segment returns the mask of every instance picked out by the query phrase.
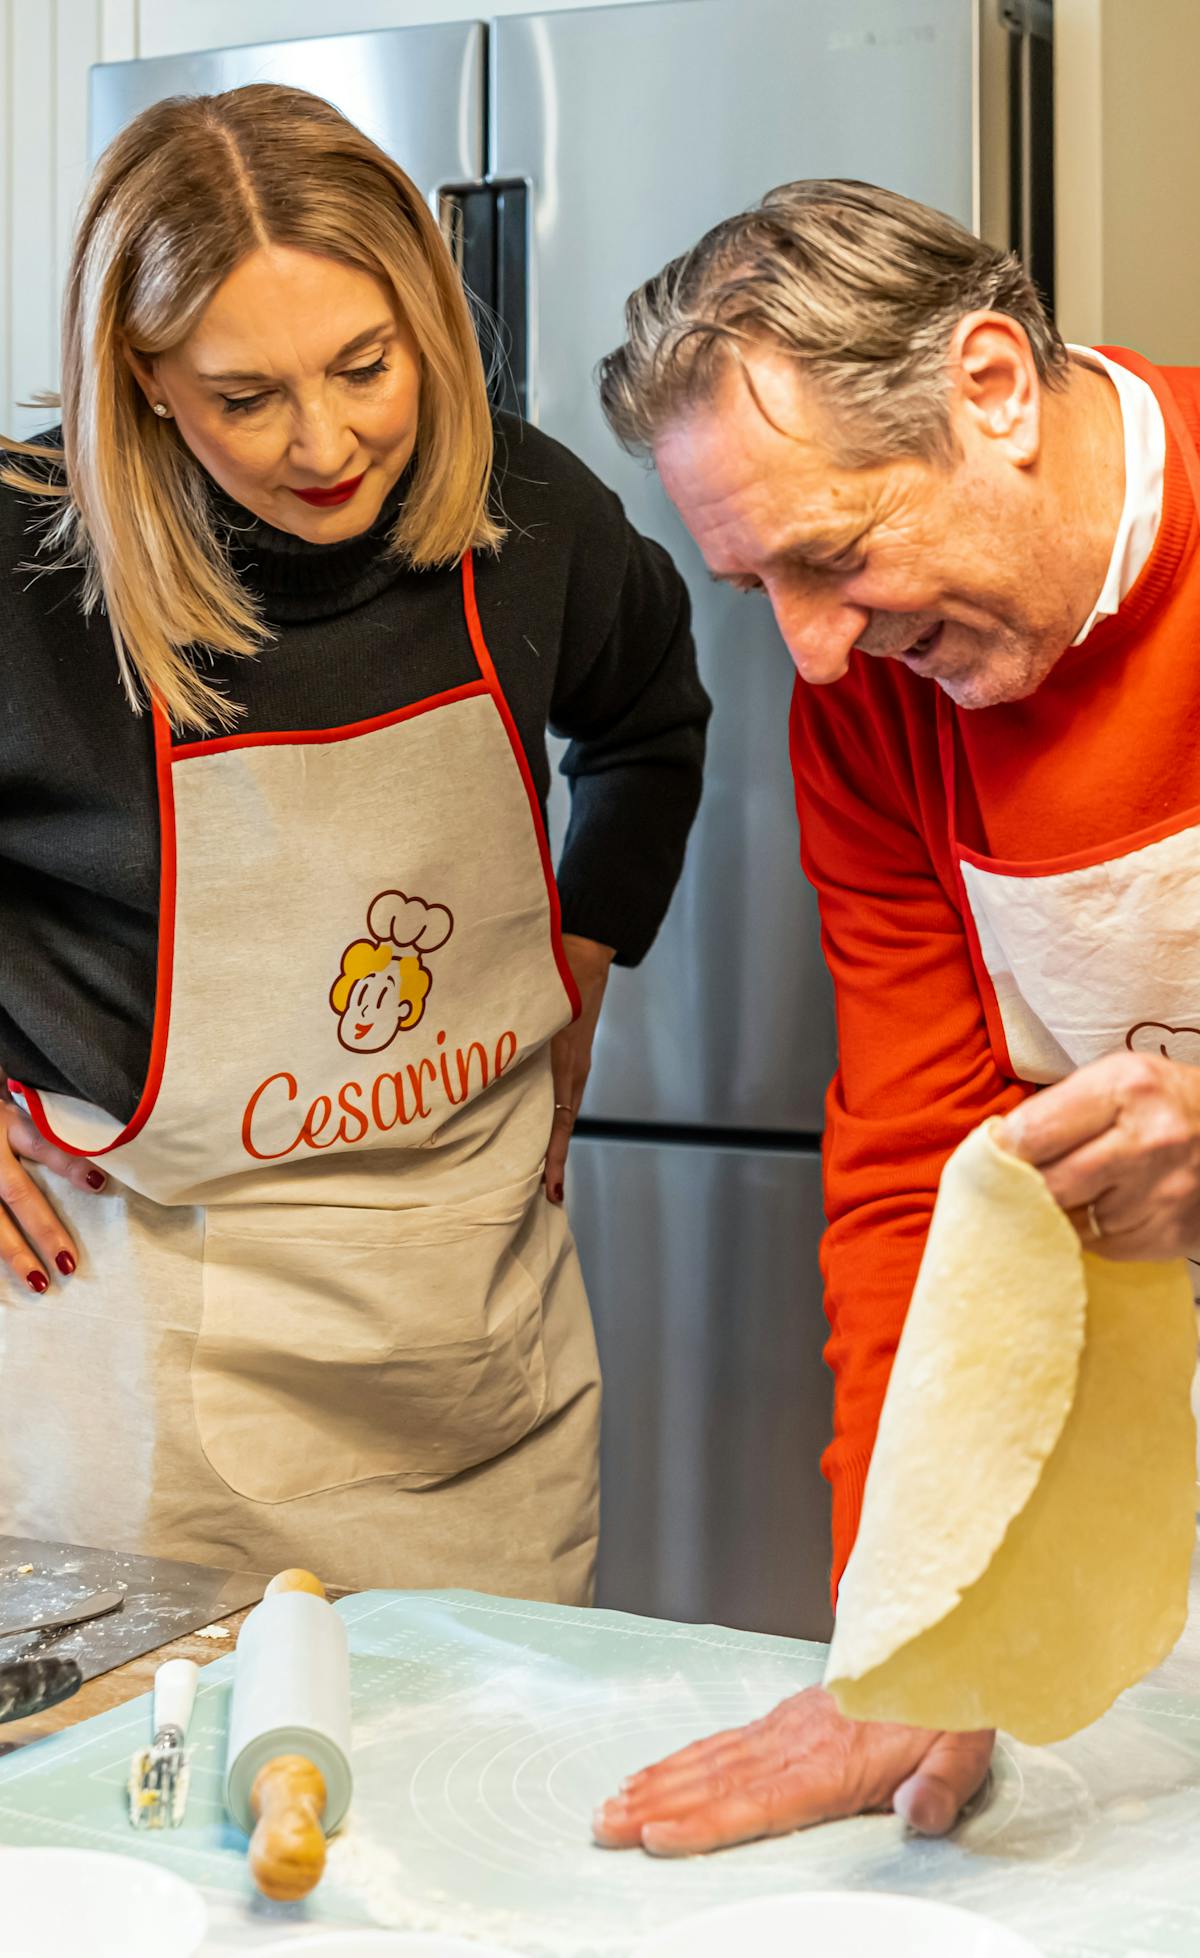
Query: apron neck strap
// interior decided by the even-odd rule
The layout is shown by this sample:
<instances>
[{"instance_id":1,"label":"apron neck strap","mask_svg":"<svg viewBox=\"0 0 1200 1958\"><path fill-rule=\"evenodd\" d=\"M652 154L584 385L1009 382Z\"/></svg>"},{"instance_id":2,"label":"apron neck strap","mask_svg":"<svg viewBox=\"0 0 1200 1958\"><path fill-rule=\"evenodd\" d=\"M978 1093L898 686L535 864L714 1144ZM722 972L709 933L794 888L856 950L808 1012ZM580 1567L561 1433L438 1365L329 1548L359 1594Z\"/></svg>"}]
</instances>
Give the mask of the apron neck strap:
<instances>
[{"instance_id":1,"label":"apron neck strap","mask_svg":"<svg viewBox=\"0 0 1200 1958\"><path fill-rule=\"evenodd\" d=\"M473 553L467 551L461 561L461 572L464 609L470 640L482 677L495 697L499 692L499 682L486 643L479 616L475 590Z\"/></svg>"}]
</instances>

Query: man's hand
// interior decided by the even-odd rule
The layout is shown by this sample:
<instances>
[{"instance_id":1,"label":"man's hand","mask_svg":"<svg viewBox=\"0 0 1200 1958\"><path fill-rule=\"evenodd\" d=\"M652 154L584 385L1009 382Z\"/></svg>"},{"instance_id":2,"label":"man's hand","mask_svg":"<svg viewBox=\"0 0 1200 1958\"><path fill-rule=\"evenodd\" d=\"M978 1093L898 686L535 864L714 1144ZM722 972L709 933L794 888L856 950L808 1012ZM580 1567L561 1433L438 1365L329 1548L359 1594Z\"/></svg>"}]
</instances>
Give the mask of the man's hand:
<instances>
[{"instance_id":1,"label":"man's hand","mask_svg":"<svg viewBox=\"0 0 1200 1958\"><path fill-rule=\"evenodd\" d=\"M994 1741L993 1733L934 1733L911 1727L846 1720L823 1688L810 1688L786 1700L758 1722L702 1740L627 1780L619 1796L599 1808L592 1824L597 1841L606 1847L640 1847L658 1856L694 1854L865 1812L894 1809L912 1829L931 1836L945 1833L986 1778Z\"/></svg>"},{"instance_id":2,"label":"man's hand","mask_svg":"<svg viewBox=\"0 0 1200 1958\"><path fill-rule=\"evenodd\" d=\"M551 1050L555 1108L544 1176L545 1189L552 1202L562 1203L566 1157L590 1069L592 1048L609 972L615 954L614 949L588 939L563 934L563 947L582 1000L580 1016L552 1039Z\"/></svg>"},{"instance_id":3,"label":"man's hand","mask_svg":"<svg viewBox=\"0 0 1200 1958\"><path fill-rule=\"evenodd\" d=\"M35 1181L23 1167L23 1159L35 1161L82 1189L102 1190L107 1177L86 1159L70 1156L45 1141L29 1119L6 1095L0 1095L0 1259L37 1296L49 1290L51 1271L68 1278L77 1268L78 1251Z\"/></svg>"},{"instance_id":4,"label":"man's hand","mask_svg":"<svg viewBox=\"0 0 1200 1958\"><path fill-rule=\"evenodd\" d=\"M1054 1197L1069 1215L1086 1247L1115 1260L1160 1259L1200 1254L1200 1069L1152 1053L1124 1052L1103 1057L1026 1100L1006 1117L997 1135L1001 1145L1040 1168Z\"/></svg>"}]
</instances>

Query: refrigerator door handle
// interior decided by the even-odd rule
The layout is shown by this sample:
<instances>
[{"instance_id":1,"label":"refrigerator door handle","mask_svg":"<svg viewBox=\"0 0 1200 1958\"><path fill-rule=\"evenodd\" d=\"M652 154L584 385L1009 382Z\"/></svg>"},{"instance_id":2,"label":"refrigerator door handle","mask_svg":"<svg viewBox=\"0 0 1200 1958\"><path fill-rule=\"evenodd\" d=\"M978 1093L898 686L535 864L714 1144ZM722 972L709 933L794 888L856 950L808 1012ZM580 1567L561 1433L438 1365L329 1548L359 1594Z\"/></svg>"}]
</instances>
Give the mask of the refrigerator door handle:
<instances>
[{"instance_id":1,"label":"refrigerator door handle","mask_svg":"<svg viewBox=\"0 0 1200 1958\"><path fill-rule=\"evenodd\" d=\"M532 254L532 189L525 179L495 182L496 206L496 287L495 308L500 327L504 356L504 385L497 397L497 405L524 418L528 413L530 398L531 353L530 342Z\"/></svg>"},{"instance_id":2,"label":"refrigerator door handle","mask_svg":"<svg viewBox=\"0 0 1200 1958\"><path fill-rule=\"evenodd\" d=\"M448 248L471 297L490 306L492 293L494 249L493 241L494 205L487 185L481 181L442 183L433 188L430 199Z\"/></svg>"},{"instance_id":3,"label":"refrigerator door handle","mask_svg":"<svg viewBox=\"0 0 1200 1958\"><path fill-rule=\"evenodd\" d=\"M525 417L529 394L529 185L522 178L438 186L435 196L439 221L468 292L488 376L490 398L495 408Z\"/></svg>"}]
</instances>

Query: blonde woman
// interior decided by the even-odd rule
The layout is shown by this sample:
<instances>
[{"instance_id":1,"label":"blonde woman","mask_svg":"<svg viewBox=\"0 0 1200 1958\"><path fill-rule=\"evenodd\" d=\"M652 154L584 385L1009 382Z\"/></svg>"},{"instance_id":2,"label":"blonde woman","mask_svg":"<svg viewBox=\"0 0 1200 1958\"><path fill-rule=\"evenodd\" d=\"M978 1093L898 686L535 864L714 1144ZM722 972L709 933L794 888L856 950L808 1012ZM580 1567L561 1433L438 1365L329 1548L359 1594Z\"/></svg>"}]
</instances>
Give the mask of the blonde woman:
<instances>
[{"instance_id":1,"label":"blonde woman","mask_svg":"<svg viewBox=\"0 0 1200 1958\"><path fill-rule=\"evenodd\" d=\"M135 120L102 157L81 216L64 313L62 427L34 444L6 443L0 506L4 703L0 729L0 1047L10 1095L0 1114L0 1519L5 1531L265 1569L301 1562L346 1585L462 1585L569 1601L589 1598L596 1532L597 1365L587 1306L561 1199L563 1167L611 957L636 963L650 943L676 880L699 786L707 704L695 672L683 587L663 553L630 530L614 498L556 443L490 411L467 303L435 223L402 171L328 104L296 90L259 86L160 104ZM549 722L571 737L572 823L556 883L543 830Z\"/></svg>"}]
</instances>

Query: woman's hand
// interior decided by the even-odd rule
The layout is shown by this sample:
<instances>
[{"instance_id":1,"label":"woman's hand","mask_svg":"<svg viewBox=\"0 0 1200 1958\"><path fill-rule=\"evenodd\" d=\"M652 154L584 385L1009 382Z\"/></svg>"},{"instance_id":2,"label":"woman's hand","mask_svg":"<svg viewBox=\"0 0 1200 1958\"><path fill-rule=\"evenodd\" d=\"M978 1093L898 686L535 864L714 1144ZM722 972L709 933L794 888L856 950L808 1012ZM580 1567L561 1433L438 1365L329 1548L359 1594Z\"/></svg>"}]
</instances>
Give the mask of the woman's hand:
<instances>
[{"instance_id":1,"label":"woman's hand","mask_svg":"<svg viewBox=\"0 0 1200 1958\"><path fill-rule=\"evenodd\" d=\"M544 1176L546 1192L553 1203L563 1202L563 1178L569 1144L590 1069L593 1042L609 972L615 954L614 949L591 940L563 934L563 947L582 1001L580 1016L552 1039L551 1050L555 1108Z\"/></svg>"},{"instance_id":2,"label":"woman's hand","mask_svg":"<svg viewBox=\"0 0 1200 1958\"><path fill-rule=\"evenodd\" d=\"M994 1740L993 1733L935 1733L913 1727L846 1720L823 1688L810 1688L784 1701L761 1720L700 1741L628 1779L620 1794L600 1807L592 1823L596 1840L606 1847L640 1847L656 1855L690 1855L861 1813L894 1810L916 1833L944 1835L986 1778Z\"/></svg>"},{"instance_id":3,"label":"woman's hand","mask_svg":"<svg viewBox=\"0 0 1200 1958\"><path fill-rule=\"evenodd\" d=\"M77 1249L40 1189L23 1167L22 1158L39 1163L81 1189L102 1190L106 1180L104 1173L88 1160L68 1155L45 1141L26 1116L8 1098L0 1098L0 1257L29 1289L39 1295L49 1290L51 1269L67 1278L77 1269Z\"/></svg>"},{"instance_id":4,"label":"woman's hand","mask_svg":"<svg viewBox=\"0 0 1200 1958\"><path fill-rule=\"evenodd\" d=\"M1054 1197L1070 1216L1086 1248L1119 1261L1200 1257L1200 1069L1150 1052L1124 1052L1103 1057L1026 1100L1006 1117L997 1135L1002 1145L1040 1169Z\"/></svg>"}]
</instances>

